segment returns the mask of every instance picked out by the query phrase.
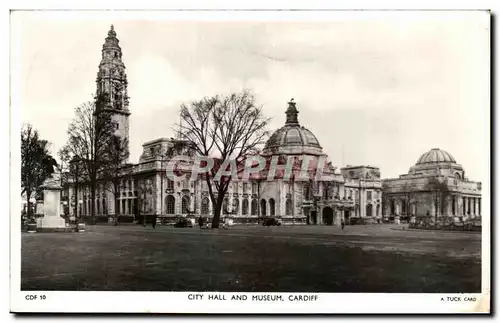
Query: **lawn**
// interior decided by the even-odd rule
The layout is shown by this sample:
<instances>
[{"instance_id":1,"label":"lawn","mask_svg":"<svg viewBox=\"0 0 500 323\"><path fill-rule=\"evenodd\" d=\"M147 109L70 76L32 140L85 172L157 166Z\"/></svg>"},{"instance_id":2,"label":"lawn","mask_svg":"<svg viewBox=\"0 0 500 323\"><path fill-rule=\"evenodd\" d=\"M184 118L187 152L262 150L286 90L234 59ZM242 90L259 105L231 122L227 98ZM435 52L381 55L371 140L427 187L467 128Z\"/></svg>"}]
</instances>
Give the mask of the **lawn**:
<instances>
[{"instance_id":1,"label":"lawn","mask_svg":"<svg viewBox=\"0 0 500 323\"><path fill-rule=\"evenodd\" d=\"M86 233L39 233L22 235L21 290L149 291L235 291L258 292L414 292L464 293L481 292L480 234L418 231L402 231L386 225L349 226L343 231L336 227L316 226L270 227L244 226L228 229L202 230L198 228L146 227L132 225L114 226L89 226Z\"/></svg>"}]
</instances>

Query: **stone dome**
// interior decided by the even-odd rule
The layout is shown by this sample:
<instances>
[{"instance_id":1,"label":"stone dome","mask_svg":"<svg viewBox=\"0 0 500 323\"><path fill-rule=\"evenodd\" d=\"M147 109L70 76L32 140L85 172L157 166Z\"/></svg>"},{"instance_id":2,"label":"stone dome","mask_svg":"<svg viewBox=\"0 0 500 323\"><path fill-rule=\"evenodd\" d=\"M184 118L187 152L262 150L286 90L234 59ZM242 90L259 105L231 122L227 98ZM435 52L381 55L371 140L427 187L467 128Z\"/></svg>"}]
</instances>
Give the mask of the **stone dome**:
<instances>
[{"instance_id":1,"label":"stone dome","mask_svg":"<svg viewBox=\"0 0 500 323\"><path fill-rule=\"evenodd\" d=\"M441 163L456 163L456 162L453 156L449 153L441 149L437 148L434 148L420 156L421 157L417 160L416 165L428 164Z\"/></svg>"},{"instance_id":2,"label":"stone dome","mask_svg":"<svg viewBox=\"0 0 500 323\"><path fill-rule=\"evenodd\" d=\"M263 153L266 154L309 154L318 155L323 154L321 145L314 134L308 129L300 125L298 121L298 111L295 103L292 99L288 104L288 108L286 112L287 117L285 125L274 132L266 144Z\"/></svg>"}]
</instances>

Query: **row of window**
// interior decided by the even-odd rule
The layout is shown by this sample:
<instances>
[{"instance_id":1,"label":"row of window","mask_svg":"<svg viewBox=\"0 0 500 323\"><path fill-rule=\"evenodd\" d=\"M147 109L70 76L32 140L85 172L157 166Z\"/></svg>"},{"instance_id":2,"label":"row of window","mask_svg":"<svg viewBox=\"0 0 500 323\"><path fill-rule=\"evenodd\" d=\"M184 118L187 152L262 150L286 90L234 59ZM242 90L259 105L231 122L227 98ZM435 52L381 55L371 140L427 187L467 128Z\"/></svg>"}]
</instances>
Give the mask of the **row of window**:
<instances>
[{"instance_id":1,"label":"row of window","mask_svg":"<svg viewBox=\"0 0 500 323\"><path fill-rule=\"evenodd\" d=\"M252 199L251 204L247 198L242 201L242 215L249 215L249 205L250 207L250 215L259 215L259 207L257 199ZM222 211L223 214L239 214L240 203L238 199L233 199L232 209L229 209L229 199L225 198L223 202ZM274 216L275 214L275 201L272 197L267 203L265 199L261 199L260 208L261 215L267 215L267 205L269 205L269 215ZM166 214L175 214L175 197L171 195L168 195L165 200L166 210ZM188 195L182 197L181 208L181 213L186 214L194 212L190 208L191 199ZM208 197L203 197L201 203L201 214L206 214L207 216L210 212L210 201ZM285 205L285 211L286 215L293 215L293 210L291 199L287 199Z\"/></svg>"},{"instance_id":2,"label":"row of window","mask_svg":"<svg viewBox=\"0 0 500 323\"><path fill-rule=\"evenodd\" d=\"M481 214L481 198L472 198L462 197L462 215L477 215ZM404 200L401 200L401 214L405 215L409 213L415 212L415 207L416 203L412 203L414 209L410 211L408 202ZM440 214L445 214L447 210L446 203L441 203L438 198L434 202L435 206L433 207L438 207ZM457 210L458 198L455 196L451 196L451 214L457 214ZM396 200L392 199L389 206L391 214L396 214ZM477 199L477 204L475 203Z\"/></svg>"},{"instance_id":3,"label":"row of window","mask_svg":"<svg viewBox=\"0 0 500 323\"><path fill-rule=\"evenodd\" d=\"M114 213L121 214L134 214L135 200L133 199L123 199L117 204L118 210ZM107 199L104 198L100 199L96 199L96 205L95 203L96 210L96 214L101 215L108 215L108 210ZM84 215L90 215L91 205L90 201L88 198L83 204L79 206L79 214Z\"/></svg>"}]
</instances>

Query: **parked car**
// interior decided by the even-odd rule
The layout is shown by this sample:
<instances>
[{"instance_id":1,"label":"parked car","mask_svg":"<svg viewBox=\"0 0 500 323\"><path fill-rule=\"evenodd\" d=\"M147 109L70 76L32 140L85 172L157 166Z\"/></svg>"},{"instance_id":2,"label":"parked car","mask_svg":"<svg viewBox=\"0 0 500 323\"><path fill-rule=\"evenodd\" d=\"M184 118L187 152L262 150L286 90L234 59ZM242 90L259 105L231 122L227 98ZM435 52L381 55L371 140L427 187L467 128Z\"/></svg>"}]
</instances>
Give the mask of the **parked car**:
<instances>
[{"instance_id":1,"label":"parked car","mask_svg":"<svg viewBox=\"0 0 500 323\"><path fill-rule=\"evenodd\" d=\"M177 221L174 225L174 227L193 227L193 223L189 219L183 218L181 218L177 220Z\"/></svg>"},{"instance_id":2,"label":"parked car","mask_svg":"<svg viewBox=\"0 0 500 323\"><path fill-rule=\"evenodd\" d=\"M262 225L265 226L280 226L281 224L281 220L277 218L267 218L262 220Z\"/></svg>"}]
</instances>

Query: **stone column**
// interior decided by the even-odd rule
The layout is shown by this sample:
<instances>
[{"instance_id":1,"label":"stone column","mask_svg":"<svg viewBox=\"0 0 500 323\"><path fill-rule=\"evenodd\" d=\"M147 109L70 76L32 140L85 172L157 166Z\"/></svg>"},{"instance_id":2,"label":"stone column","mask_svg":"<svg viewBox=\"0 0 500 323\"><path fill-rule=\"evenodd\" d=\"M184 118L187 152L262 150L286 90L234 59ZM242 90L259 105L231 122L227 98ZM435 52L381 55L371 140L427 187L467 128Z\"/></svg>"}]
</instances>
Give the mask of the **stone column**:
<instances>
[{"instance_id":1,"label":"stone column","mask_svg":"<svg viewBox=\"0 0 500 323\"><path fill-rule=\"evenodd\" d=\"M473 207L474 217L476 217L478 215L477 210L478 212L477 207L477 199L475 196L473 199L473 204L474 202Z\"/></svg>"},{"instance_id":2,"label":"stone column","mask_svg":"<svg viewBox=\"0 0 500 323\"><path fill-rule=\"evenodd\" d=\"M449 196L446 199L446 216L451 217L453 212L453 197Z\"/></svg>"}]
</instances>

